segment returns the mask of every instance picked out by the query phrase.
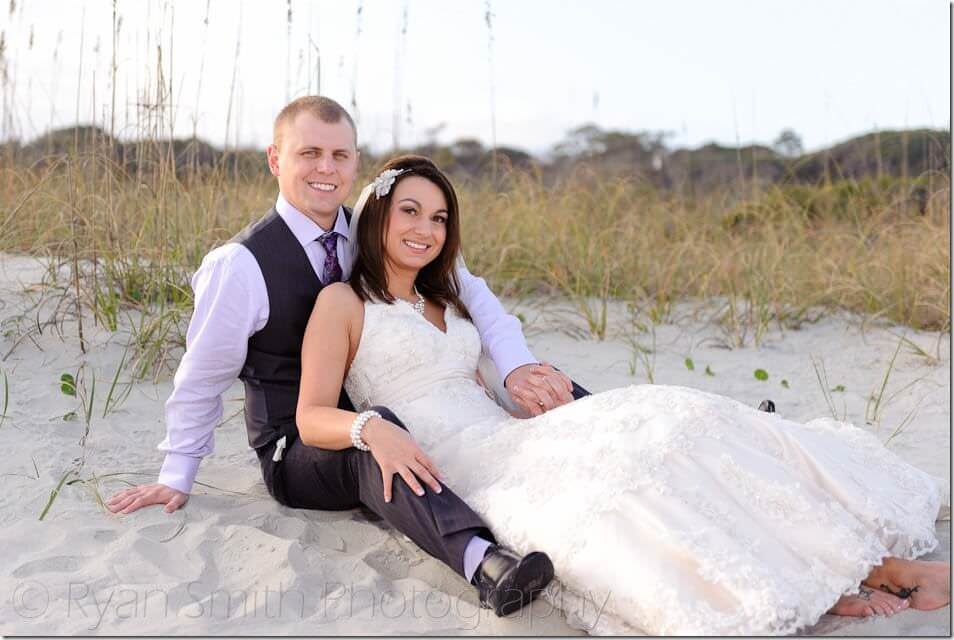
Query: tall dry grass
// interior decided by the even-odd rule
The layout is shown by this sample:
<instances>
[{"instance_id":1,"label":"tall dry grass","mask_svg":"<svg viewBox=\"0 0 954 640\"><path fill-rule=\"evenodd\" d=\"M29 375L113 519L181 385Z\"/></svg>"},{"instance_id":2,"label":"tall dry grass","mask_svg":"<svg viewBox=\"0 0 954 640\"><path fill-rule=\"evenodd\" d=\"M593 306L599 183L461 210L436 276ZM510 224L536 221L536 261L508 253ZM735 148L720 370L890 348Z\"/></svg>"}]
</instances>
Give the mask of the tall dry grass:
<instances>
[{"instance_id":1,"label":"tall dry grass","mask_svg":"<svg viewBox=\"0 0 954 640\"><path fill-rule=\"evenodd\" d=\"M723 306L716 316L738 343L760 335L773 321L797 325L810 308L842 309L923 329L950 329L950 182L937 175L923 215L902 196L912 181L884 179L861 184L846 182L811 187L777 186L739 196L711 194L690 199L629 180L602 178L598 172L582 169L555 186L532 173L511 172L495 185L490 180L460 184L465 254L471 270L485 277L499 293L512 295L557 294L574 302L596 338L606 335L605 304L616 298L653 308L657 321L665 319L675 302L691 298L719 298ZM0 203L3 220L0 250L46 256L73 264L70 284L78 302L106 326L115 326L115 314L128 307L156 318L169 311L178 316L187 315L191 300L189 278L204 254L263 213L273 201L277 187L270 176L237 176L227 168L179 178L161 145L141 151L144 160L155 152L150 171L131 177L100 153L66 155L41 168L27 169L6 165L0 171Z\"/></svg>"},{"instance_id":2,"label":"tall dry grass","mask_svg":"<svg viewBox=\"0 0 954 640\"><path fill-rule=\"evenodd\" d=\"M602 303L612 297L653 304L663 318L676 300L719 297L725 301L719 321L763 331L770 320L797 323L811 307L843 309L924 329L950 330L950 182L943 176L932 176L934 188L922 215L905 195L915 182L889 179L814 186L775 186L738 196L716 193L689 199L624 179L602 179L597 172L582 170L553 187L530 174L510 174L507 191L496 193L485 184L463 190L465 252L469 265L503 292L518 295L544 290L574 299L596 335L602 335Z\"/></svg>"}]
</instances>

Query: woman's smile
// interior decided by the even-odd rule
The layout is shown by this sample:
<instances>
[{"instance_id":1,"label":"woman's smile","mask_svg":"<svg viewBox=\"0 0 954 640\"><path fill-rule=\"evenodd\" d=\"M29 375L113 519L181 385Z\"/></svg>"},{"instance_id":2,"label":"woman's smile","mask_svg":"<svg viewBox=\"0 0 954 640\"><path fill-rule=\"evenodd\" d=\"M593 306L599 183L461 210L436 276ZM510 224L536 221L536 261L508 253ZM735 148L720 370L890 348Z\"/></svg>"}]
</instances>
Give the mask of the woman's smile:
<instances>
[{"instance_id":1,"label":"woman's smile","mask_svg":"<svg viewBox=\"0 0 954 640\"><path fill-rule=\"evenodd\" d=\"M414 253L422 255L427 253L427 251L434 245L414 241L407 239L403 240L403 244L412 250Z\"/></svg>"}]
</instances>

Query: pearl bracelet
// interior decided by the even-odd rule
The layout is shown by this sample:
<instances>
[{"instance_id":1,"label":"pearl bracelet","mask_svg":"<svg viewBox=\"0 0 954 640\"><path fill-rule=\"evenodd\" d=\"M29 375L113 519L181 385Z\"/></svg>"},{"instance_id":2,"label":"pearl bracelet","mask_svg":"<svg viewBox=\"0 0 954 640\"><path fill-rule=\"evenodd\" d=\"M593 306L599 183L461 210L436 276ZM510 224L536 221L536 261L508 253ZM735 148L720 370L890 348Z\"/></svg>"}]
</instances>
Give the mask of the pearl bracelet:
<instances>
[{"instance_id":1,"label":"pearl bracelet","mask_svg":"<svg viewBox=\"0 0 954 640\"><path fill-rule=\"evenodd\" d=\"M352 444L356 449L363 451L370 451L370 447L361 439L361 432L366 423L373 417L381 417L378 412L372 410L360 413L354 420L350 429L350 436Z\"/></svg>"}]
</instances>

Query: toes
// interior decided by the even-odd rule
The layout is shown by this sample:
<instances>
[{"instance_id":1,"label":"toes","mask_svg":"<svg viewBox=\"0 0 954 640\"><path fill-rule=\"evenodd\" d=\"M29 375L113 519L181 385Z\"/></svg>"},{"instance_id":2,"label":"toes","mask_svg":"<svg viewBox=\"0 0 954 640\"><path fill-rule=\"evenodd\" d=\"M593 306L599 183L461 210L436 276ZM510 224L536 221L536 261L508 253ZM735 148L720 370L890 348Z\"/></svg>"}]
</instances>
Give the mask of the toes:
<instances>
[{"instance_id":1,"label":"toes","mask_svg":"<svg viewBox=\"0 0 954 640\"><path fill-rule=\"evenodd\" d=\"M902 599L889 593L879 590L873 590L871 594L871 601L877 603L887 604L893 607L899 605Z\"/></svg>"}]
</instances>

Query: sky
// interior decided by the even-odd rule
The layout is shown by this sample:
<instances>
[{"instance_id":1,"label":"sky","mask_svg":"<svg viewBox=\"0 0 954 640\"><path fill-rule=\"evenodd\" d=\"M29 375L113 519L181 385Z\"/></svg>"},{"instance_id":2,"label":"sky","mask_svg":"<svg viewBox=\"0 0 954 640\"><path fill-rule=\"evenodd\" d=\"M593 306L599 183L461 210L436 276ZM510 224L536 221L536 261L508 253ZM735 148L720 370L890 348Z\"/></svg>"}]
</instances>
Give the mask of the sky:
<instances>
[{"instance_id":1,"label":"sky","mask_svg":"<svg viewBox=\"0 0 954 640\"><path fill-rule=\"evenodd\" d=\"M97 123L128 139L157 121L155 111L141 105L155 103L159 84L171 105L162 121L173 125L176 137L196 134L214 144L264 148L270 141L273 117L289 99L318 91L339 101L357 118L359 143L380 151L433 140L444 144L465 137L521 148L541 156L575 127L589 122L608 130L668 132L671 147L772 142L783 128L795 129L809 151L873 130L922 127L950 128L950 6L947 0L574 0L255 0L117 0L119 28L116 40L115 107L113 111L113 6L108 0L11 0L0 9L6 79L0 83L0 136L29 140L54 127Z\"/></svg>"}]
</instances>

